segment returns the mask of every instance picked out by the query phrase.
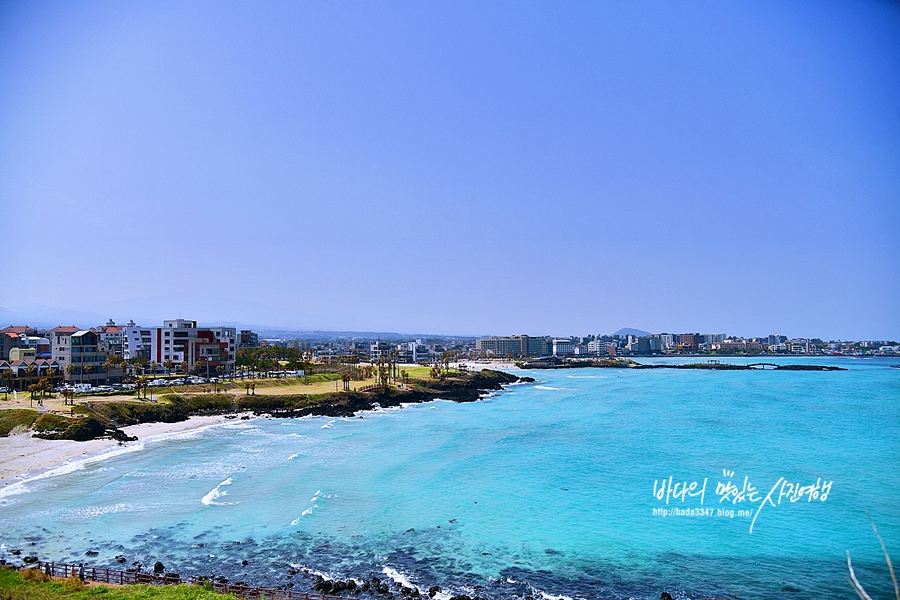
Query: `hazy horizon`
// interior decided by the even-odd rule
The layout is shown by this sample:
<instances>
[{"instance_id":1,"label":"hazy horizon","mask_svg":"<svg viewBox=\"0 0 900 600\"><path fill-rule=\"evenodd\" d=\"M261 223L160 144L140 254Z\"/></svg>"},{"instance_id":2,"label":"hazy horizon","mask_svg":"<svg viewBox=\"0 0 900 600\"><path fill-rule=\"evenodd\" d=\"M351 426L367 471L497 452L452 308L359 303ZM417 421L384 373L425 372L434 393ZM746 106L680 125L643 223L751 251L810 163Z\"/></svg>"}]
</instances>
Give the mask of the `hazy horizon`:
<instances>
[{"instance_id":1,"label":"hazy horizon","mask_svg":"<svg viewBox=\"0 0 900 600\"><path fill-rule=\"evenodd\" d=\"M655 332L723 332L749 336L771 333L828 339L899 339L900 331L900 4L874 1L855 3L825 2L455 3L257 4L165 1L146 5L102 1L0 4L0 206L2 267L0 308L59 314L67 311L148 324L174 317L311 330L433 332L438 335L587 334L633 327Z\"/></svg>"},{"instance_id":2,"label":"hazy horizon","mask_svg":"<svg viewBox=\"0 0 900 600\"><path fill-rule=\"evenodd\" d=\"M229 326L250 328L259 333L311 334L352 335L361 337L385 335L404 337L443 337L474 338L492 336L529 335L537 337L545 336L562 337L594 335L624 335L628 333L635 335L673 333L725 334L749 338L775 334L786 335L790 338L812 338L821 337L814 333L773 331L752 333L740 332L661 329L657 331L647 331L633 326L621 326L614 330L593 330L588 328L580 331L559 332L539 331L485 331L481 332L425 331L306 328L286 325L244 322L239 319L208 320L191 315L181 315L156 318L133 319L137 325L149 327L159 326L165 318L186 318L197 321L200 326ZM32 312L26 307L19 312L0 306L0 329L9 325L24 325L42 327L73 325L88 328L106 323L108 319L113 319L117 325L124 325L130 319L118 319L113 316L104 317L97 313L61 310L57 312L50 307L31 307ZM894 340L889 336L876 336L867 338L838 338L843 341ZM828 342L836 338L821 338ZM47 318L54 315L59 318ZM11 322L5 323L3 318Z\"/></svg>"}]
</instances>

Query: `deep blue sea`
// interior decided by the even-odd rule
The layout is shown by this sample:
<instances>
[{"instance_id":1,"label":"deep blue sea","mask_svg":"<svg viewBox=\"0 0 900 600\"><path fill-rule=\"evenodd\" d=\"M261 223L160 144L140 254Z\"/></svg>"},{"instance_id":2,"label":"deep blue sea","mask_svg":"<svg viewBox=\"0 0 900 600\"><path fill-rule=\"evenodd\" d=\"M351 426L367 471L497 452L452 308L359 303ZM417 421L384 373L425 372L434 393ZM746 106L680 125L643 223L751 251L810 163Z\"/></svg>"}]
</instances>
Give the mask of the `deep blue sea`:
<instances>
[{"instance_id":1,"label":"deep blue sea","mask_svg":"<svg viewBox=\"0 0 900 600\"><path fill-rule=\"evenodd\" d=\"M254 419L138 442L5 490L0 501L0 558L17 548L45 559L121 567L116 555L150 566L157 560L184 576L215 574L257 585L286 585L309 590L312 572L338 578L378 576L421 588L441 585L440 599L461 593L486 598L657 598L666 590L676 598L856 598L846 580L846 550L850 551L860 580L874 598L893 598L890 577L865 511L872 517L896 561L900 561L900 371L900 359L817 358L784 360L843 366L848 371L826 372L579 369L529 372L539 383L515 385L475 403L434 402L366 413L354 418Z\"/></svg>"}]
</instances>

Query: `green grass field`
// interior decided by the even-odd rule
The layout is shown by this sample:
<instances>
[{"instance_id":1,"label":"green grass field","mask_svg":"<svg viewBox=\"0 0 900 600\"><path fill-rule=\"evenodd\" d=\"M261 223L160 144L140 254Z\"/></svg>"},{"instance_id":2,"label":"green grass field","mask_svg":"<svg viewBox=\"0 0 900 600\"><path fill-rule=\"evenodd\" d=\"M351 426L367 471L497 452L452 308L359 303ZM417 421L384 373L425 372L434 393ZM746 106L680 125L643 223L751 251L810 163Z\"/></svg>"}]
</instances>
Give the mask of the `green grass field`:
<instances>
[{"instance_id":1,"label":"green grass field","mask_svg":"<svg viewBox=\"0 0 900 600\"><path fill-rule=\"evenodd\" d=\"M29 573L24 571L20 572L4 567L0 567L0 600L49 600L60 598L75 600L103 599L108 600L221 600L236 599L234 595L219 594L194 585L162 586L140 585L115 586L95 585L85 586L78 578L58 579L51 581L41 581L46 578L39 572Z\"/></svg>"}]
</instances>

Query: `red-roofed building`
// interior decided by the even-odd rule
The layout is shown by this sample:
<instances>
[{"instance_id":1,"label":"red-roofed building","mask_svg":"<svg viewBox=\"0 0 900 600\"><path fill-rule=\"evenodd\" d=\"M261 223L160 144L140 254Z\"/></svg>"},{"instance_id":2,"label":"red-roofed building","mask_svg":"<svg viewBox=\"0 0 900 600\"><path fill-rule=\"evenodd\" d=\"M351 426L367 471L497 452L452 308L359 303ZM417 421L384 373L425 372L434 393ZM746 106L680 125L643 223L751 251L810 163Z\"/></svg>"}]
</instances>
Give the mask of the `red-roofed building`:
<instances>
[{"instance_id":1,"label":"red-roofed building","mask_svg":"<svg viewBox=\"0 0 900 600\"><path fill-rule=\"evenodd\" d=\"M58 362L45 360L17 360L15 361L0 361L0 385L19 391L26 391L28 386L39 382L41 378L46 378L54 386L61 384L63 380L63 372Z\"/></svg>"},{"instance_id":2,"label":"red-roofed building","mask_svg":"<svg viewBox=\"0 0 900 600\"><path fill-rule=\"evenodd\" d=\"M13 325L0 329L0 334L5 333L13 333L17 335L21 335L24 334L30 336L37 336L40 334L36 329L29 326L11 326Z\"/></svg>"},{"instance_id":3,"label":"red-roofed building","mask_svg":"<svg viewBox=\"0 0 900 600\"><path fill-rule=\"evenodd\" d=\"M18 333L8 331L0 332L0 360L9 360L10 351L14 348L20 348L23 344L21 339Z\"/></svg>"},{"instance_id":4,"label":"red-roofed building","mask_svg":"<svg viewBox=\"0 0 900 600\"><path fill-rule=\"evenodd\" d=\"M123 356L124 338L124 327L117 326L111 318L106 325L91 328L91 331L97 333L100 344L104 346L110 355Z\"/></svg>"}]
</instances>

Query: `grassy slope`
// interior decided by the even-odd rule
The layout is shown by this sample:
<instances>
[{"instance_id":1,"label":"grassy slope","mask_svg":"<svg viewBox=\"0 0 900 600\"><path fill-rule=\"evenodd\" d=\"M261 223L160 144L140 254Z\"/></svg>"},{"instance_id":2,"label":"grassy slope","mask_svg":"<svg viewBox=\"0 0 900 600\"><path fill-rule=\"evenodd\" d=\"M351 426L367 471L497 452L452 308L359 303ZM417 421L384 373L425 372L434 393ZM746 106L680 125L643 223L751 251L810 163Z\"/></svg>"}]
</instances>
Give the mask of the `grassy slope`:
<instances>
[{"instance_id":1,"label":"grassy slope","mask_svg":"<svg viewBox=\"0 0 900 600\"><path fill-rule=\"evenodd\" d=\"M0 436L7 436L16 426L22 426L29 429L34 423L38 416L38 411L27 409L8 409L0 411Z\"/></svg>"},{"instance_id":2,"label":"grassy slope","mask_svg":"<svg viewBox=\"0 0 900 600\"><path fill-rule=\"evenodd\" d=\"M5 568L0 568L0 600L49 600L57 598L65 598L73 600L105 599L110 600L221 600L235 599L234 595L225 595L206 590L200 587L187 585L170 586L131 585L119 587L109 587L101 585L81 586L79 580L56 580L49 582L25 580L19 572Z\"/></svg>"}]
</instances>

